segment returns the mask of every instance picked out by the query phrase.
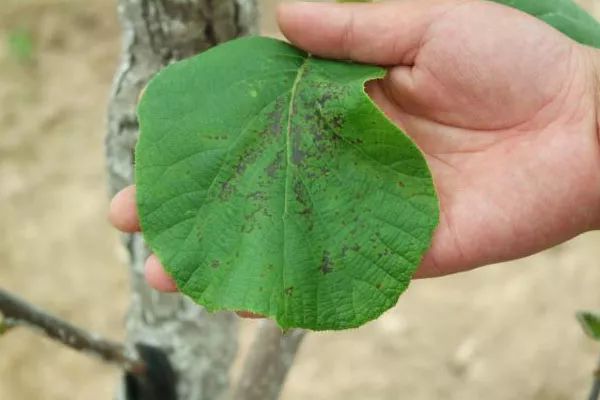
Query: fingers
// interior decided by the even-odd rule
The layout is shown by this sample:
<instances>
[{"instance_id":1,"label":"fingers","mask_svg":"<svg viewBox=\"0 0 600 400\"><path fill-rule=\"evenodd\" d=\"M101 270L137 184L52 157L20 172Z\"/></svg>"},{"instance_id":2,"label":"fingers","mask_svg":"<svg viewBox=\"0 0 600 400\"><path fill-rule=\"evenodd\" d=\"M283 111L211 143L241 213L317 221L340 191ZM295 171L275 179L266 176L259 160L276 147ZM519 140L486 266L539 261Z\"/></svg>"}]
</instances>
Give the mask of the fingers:
<instances>
[{"instance_id":1,"label":"fingers","mask_svg":"<svg viewBox=\"0 0 600 400\"><path fill-rule=\"evenodd\" d=\"M179 291L174 281L167 273L157 257L153 253L147 260L145 264L145 277L148 284L157 291L168 293L173 293ZM263 318L262 316L249 312L241 311L236 313L243 318L256 319Z\"/></svg>"},{"instance_id":2,"label":"fingers","mask_svg":"<svg viewBox=\"0 0 600 400\"><path fill-rule=\"evenodd\" d=\"M116 194L111 202L109 214L109 220L115 227L123 232L130 233L136 232L140 230L139 221L135 199L135 186L133 185L122 190ZM149 285L155 289L162 292L176 292L177 288L173 280L165 271L157 257L153 254L147 260L145 264L145 277Z\"/></svg>"},{"instance_id":3,"label":"fingers","mask_svg":"<svg viewBox=\"0 0 600 400\"><path fill-rule=\"evenodd\" d=\"M148 284L153 288L159 291L164 292L177 292L178 290L176 285L173 279L165 272L164 268L157 257L153 253L147 260L145 264L145 277Z\"/></svg>"},{"instance_id":4,"label":"fingers","mask_svg":"<svg viewBox=\"0 0 600 400\"><path fill-rule=\"evenodd\" d=\"M110 204L109 216L109 220L113 226L123 232L130 233L136 232L140 230L139 221L135 198L135 186L131 186L127 187L115 195Z\"/></svg>"},{"instance_id":5,"label":"fingers","mask_svg":"<svg viewBox=\"0 0 600 400\"><path fill-rule=\"evenodd\" d=\"M122 190L115 196L111 202L109 214L109 220L115 227L123 232L132 233L140 230L135 199L135 186L132 185ZM179 291L174 281L167 273L156 255L152 254L146 261L144 271L146 282L153 288L161 292L170 293ZM259 315L248 312L237 312L241 318L263 318Z\"/></svg>"},{"instance_id":6,"label":"fingers","mask_svg":"<svg viewBox=\"0 0 600 400\"><path fill-rule=\"evenodd\" d=\"M278 21L283 34L294 44L310 53L326 58L347 59L365 63L384 65L412 65L429 26L437 15L461 2L458 0L407 0L409 1L362 4L358 3L348 3L344 4L299 2L281 5L278 10Z\"/></svg>"}]
</instances>

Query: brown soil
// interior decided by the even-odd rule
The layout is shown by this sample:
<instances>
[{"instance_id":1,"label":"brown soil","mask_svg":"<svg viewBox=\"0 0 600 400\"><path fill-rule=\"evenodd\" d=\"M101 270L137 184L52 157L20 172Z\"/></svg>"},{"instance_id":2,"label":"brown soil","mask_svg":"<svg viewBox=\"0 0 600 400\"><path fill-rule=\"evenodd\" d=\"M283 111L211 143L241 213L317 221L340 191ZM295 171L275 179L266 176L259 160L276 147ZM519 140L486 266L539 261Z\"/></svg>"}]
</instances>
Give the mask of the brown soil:
<instances>
[{"instance_id":1,"label":"brown soil","mask_svg":"<svg viewBox=\"0 0 600 400\"><path fill-rule=\"evenodd\" d=\"M70 320L116 339L122 338L128 286L125 259L116 234L105 221L107 205L103 155L104 113L120 45L119 30L113 2L98 0L3 0L0 16L0 285ZM313 334L306 340L284 391L283 399L348 400L357 399L556 400L584 398L599 348L584 337L572 316L579 309L600 309L600 245L600 232L592 233L528 259L441 279L415 282L398 306L380 319L360 329L339 333ZM66 349L21 329L0 338L0 399L30 400L110 399L116 385L117 372L97 361ZM19 62L8 47L8 35L23 27L32 33L35 44L33 62ZM271 32L274 28L270 11L263 18ZM590 0L586 3L600 15L599 1ZM267 9L277 1L261 1Z\"/></svg>"}]
</instances>

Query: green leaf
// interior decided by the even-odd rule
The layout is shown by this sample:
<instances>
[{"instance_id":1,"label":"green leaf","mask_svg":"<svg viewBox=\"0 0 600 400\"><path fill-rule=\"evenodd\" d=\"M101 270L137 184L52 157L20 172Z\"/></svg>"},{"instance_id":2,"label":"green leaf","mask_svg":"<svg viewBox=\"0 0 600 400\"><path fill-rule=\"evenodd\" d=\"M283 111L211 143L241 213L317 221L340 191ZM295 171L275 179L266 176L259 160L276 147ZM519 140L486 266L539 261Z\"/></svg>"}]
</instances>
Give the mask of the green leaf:
<instances>
[{"instance_id":1,"label":"green leaf","mask_svg":"<svg viewBox=\"0 0 600 400\"><path fill-rule=\"evenodd\" d=\"M16 59L21 62L31 62L34 57L34 41L31 33L28 29L21 28L11 30L7 36L9 53Z\"/></svg>"},{"instance_id":2,"label":"green leaf","mask_svg":"<svg viewBox=\"0 0 600 400\"><path fill-rule=\"evenodd\" d=\"M600 23L572 0L492 0L494 1L520 10L536 17L542 20L576 41L589 46L600 48Z\"/></svg>"},{"instance_id":3,"label":"green leaf","mask_svg":"<svg viewBox=\"0 0 600 400\"><path fill-rule=\"evenodd\" d=\"M600 341L600 315L595 313L587 312L577 312L577 318L585 332L589 337L597 341Z\"/></svg>"},{"instance_id":4,"label":"green leaf","mask_svg":"<svg viewBox=\"0 0 600 400\"><path fill-rule=\"evenodd\" d=\"M137 202L145 239L176 281L181 291L209 310L244 310L275 318L282 328L300 327L318 330L352 328L372 320L394 305L407 286L429 244L438 220L438 204L429 170L415 144L378 110L363 90L365 82L385 76L382 68L314 58L284 42L255 36L230 42L167 68L151 81L139 105L141 135L136 154Z\"/></svg>"}]
</instances>

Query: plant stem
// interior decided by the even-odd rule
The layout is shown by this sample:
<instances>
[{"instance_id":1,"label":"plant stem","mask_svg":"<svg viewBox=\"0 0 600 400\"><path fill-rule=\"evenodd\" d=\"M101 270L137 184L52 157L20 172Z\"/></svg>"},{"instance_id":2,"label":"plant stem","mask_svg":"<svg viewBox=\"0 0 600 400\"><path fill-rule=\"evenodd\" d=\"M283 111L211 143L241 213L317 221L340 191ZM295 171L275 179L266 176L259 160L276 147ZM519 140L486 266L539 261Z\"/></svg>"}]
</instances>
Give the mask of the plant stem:
<instances>
[{"instance_id":1,"label":"plant stem","mask_svg":"<svg viewBox=\"0 0 600 400\"><path fill-rule=\"evenodd\" d=\"M6 331L17 326L23 326L43 332L46 336L75 350L92 354L107 362L114 364L133 374L143 373L145 369L144 363L138 359L136 355L129 354L123 345L102 338L86 331L47 313L33 306L0 288L0 323Z\"/></svg>"},{"instance_id":2,"label":"plant stem","mask_svg":"<svg viewBox=\"0 0 600 400\"><path fill-rule=\"evenodd\" d=\"M588 400L596 400L600 399L600 360L598 363L598 368L594 373L594 380L593 384Z\"/></svg>"}]
</instances>

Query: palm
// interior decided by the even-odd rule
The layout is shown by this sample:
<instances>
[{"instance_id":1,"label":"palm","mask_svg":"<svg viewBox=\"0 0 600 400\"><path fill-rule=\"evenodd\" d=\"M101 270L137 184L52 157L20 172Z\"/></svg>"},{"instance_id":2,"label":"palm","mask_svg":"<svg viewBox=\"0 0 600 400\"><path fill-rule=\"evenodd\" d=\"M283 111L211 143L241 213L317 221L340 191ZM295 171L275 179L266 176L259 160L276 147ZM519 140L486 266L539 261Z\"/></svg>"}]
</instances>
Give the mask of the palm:
<instances>
[{"instance_id":1,"label":"palm","mask_svg":"<svg viewBox=\"0 0 600 400\"><path fill-rule=\"evenodd\" d=\"M595 132L594 99L586 72L586 51L546 25L516 11L489 3L469 2L443 13L430 24L410 67L393 67L386 79L371 86L370 93L388 115L411 135L424 152L432 170L441 201L442 217L432 250L426 259L422 275L436 275L525 255L565 240L583 230L591 228L589 214L598 204L597 190L588 183L597 181L588 171L599 171L596 140ZM574 210L572 204L585 205Z\"/></svg>"}]
</instances>

